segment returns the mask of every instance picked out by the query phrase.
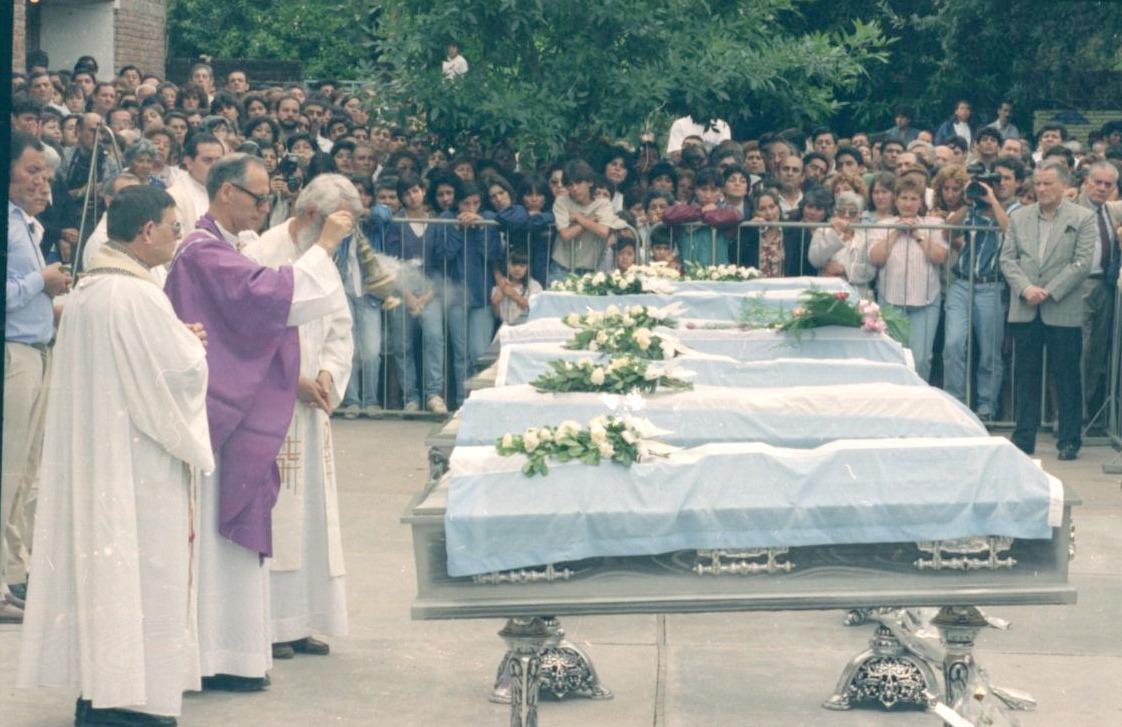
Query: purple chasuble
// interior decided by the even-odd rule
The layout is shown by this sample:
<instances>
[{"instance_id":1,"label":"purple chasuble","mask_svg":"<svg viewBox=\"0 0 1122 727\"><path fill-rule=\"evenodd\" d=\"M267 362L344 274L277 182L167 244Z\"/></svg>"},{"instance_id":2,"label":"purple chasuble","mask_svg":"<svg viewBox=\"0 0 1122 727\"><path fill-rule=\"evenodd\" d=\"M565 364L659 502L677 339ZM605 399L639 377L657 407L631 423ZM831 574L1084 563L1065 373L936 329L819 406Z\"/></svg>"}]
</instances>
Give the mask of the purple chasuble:
<instances>
[{"instance_id":1,"label":"purple chasuble","mask_svg":"<svg viewBox=\"0 0 1122 727\"><path fill-rule=\"evenodd\" d=\"M197 229L184 240L171 267L165 290L178 317L186 323L203 323L207 333L207 358L209 373L207 404L211 442L219 469L219 534L265 557L271 556L271 511L279 493L280 479L276 460L294 410L299 369L299 329L287 326L294 290L293 268L288 266L275 270L256 264L227 243L209 213L198 220Z\"/></svg>"}]
</instances>

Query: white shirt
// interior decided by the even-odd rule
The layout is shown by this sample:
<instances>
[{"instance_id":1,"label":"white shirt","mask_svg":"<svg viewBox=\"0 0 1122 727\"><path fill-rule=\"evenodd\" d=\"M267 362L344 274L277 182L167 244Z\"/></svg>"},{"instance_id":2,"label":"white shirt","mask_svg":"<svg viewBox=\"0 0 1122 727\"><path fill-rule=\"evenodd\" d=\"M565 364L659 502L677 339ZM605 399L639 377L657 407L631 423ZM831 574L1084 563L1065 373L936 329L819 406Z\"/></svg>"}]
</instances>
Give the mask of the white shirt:
<instances>
[{"instance_id":1,"label":"white shirt","mask_svg":"<svg viewBox=\"0 0 1122 727\"><path fill-rule=\"evenodd\" d=\"M968 145L973 144L972 133L969 124L965 122L956 121L954 124L954 128L956 135L960 136L967 141Z\"/></svg>"},{"instance_id":2,"label":"white shirt","mask_svg":"<svg viewBox=\"0 0 1122 727\"><path fill-rule=\"evenodd\" d=\"M670 154L681 150L684 139L690 136L700 136L707 151L713 148L723 141L731 139L731 130L725 121L718 119L713 122L713 126L709 128L694 121L691 115L675 120L670 128L666 153Z\"/></svg>"},{"instance_id":3,"label":"white shirt","mask_svg":"<svg viewBox=\"0 0 1122 727\"><path fill-rule=\"evenodd\" d=\"M460 75L466 74L468 70L468 64L465 58L461 55L457 55L455 58L444 60L442 64L443 77L450 79Z\"/></svg>"}]
</instances>

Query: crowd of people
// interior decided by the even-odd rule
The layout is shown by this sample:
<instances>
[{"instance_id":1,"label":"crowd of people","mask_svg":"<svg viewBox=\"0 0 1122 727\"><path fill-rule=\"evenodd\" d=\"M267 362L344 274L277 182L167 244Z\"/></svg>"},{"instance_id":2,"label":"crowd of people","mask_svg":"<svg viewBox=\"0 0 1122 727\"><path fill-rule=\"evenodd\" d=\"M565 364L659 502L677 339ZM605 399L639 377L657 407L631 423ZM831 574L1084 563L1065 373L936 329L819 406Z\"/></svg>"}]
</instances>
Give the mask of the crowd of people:
<instances>
[{"instance_id":1,"label":"crowd of people","mask_svg":"<svg viewBox=\"0 0 1122 727\"><path fill-rule=\"evenodd\" d=\"M1057 122L1035 130L1035 144L1013 124L1008 102L984 125L965 100L933 131L899 108L889 129L843 136L827 126L773 131L751 140L734 139L727 123L680 118L667 130L665 146L645 132L636 146L604 141L577 157L530 164L510 144L454 150L418 125L398 126L373 95L328 83L259 84L238 68L218 79L208 63L196 63L184 85L128 65L106 75L91 56L60 72L38 51L13 81L6 335L2 583L1 618L28 619L23 681L81 684L78 718L88 724L164 724L177 713L184 688L262 689L271 658L327 651L311 634L345 630L337 523L308 520L334 488L327 416L377 416L384 408L445 414L465 398L465 386L500 325L524 321L532 297L565 275L621 269L649 261L682 268L730 263L756 267L765 276L842 276L862 295L904 310L917 371L991 420L1015 413L1014 443L1031 454L1040 421L1043 350L1056 383L1060 458L1073 458L1105 401L1122 217L1122 120L1077 141ZM196 498L171 496L165 526L146 522L111 535L141 552L163 552L188 522L195 555L159 563L70 563L69 568L126 585L125 613L145 613L144 625L106 620L128 634L135 680L110 689L60 647L59 615L81 611L91 596L54 570L26 592L28 565L64 562L77 537L96 537L100 520L75 528L75 503L56 494L84 468L117 500L161 497L146 486L186 494L184 462L204 471ZM150 591L197 566L198 634L183 635L178 602L162 623L150 624L146 614L180 591ZM133 427L156 446L112 460L111 446L60 456L82 427L127 441ZM1003 412L1008 338L1016 359L1015 412ZM470 70L453 45L444 66L448 84ZM97 614L65 623L68 635L99 626ZM53 481L38 499L39 529L34 523L40 462ZM107 380L118 407L96 405ZM196 643L202 670L190 668L187 643Z\"/></svg>"}]
</instances>

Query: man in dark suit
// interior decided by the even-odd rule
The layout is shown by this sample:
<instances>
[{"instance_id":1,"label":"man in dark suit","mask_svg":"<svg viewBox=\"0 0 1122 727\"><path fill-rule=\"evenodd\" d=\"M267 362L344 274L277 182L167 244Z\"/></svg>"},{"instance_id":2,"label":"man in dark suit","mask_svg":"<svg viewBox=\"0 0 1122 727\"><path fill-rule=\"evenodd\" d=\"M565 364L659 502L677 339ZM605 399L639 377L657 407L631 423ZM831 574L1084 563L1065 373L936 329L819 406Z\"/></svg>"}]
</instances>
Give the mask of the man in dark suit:
<instances>
[{"instance_id":1,"label":"man in dark suit","mask_svg":"<svg viewBox=\"0 0 1122 727\"><path fill-rule=\"evenodd\" d=\"M1033 181L1038 202L1012 212L1000 260L1002 271L1010 288L1009 320L1014 337L1015 370L1014 379L1016 426L1012 440L1024 453L1033 454L1041 415L1041 381L1043 354L1045 347L1058 395L1058 447L1060 460L1075 459L1081 444L1082 401L1080 367L1083 317L1082 284L1090 272L1096 241L1094 214L1065 198L1064 193L1071 183L1070 172L1060 163L1047 163L1036 171Z\"/></svg>"},{"instance_id":2,"label":"man in dark suit","mask_svg":"<svg viewBox=\"0 0 1122 727\"><path fill-rule=\"evenodd\" d=\"M1119 171L1113 164L1101 160L1090 167L1083 190L1077 201L1079 205L1090 210L1094 216L1096 237L1090 275L1081 288L1084 310L1082 333L1083 358L1081 367L1084 406L1083 413L1084 421L1090 424L1105 424L1103 405L1107 394L1107 370L1111 340L1114 299L1114 287L1117 279L1119 251L1117 229L1122 223L1122 202L1107 201L1118 185Z\"/></svg>"}]
</instances>

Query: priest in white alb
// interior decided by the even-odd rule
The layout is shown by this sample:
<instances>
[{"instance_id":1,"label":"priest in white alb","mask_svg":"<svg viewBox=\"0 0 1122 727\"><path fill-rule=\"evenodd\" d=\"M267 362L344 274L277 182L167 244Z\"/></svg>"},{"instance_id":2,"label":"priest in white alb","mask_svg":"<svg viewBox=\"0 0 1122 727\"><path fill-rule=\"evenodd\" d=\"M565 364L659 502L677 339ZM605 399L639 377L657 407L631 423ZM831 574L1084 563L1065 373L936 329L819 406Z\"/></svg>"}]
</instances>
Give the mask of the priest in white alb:
<instances>
[{"instance_id":1,"label":"priest in white alb","mask_svg":"<svg viewBox=\"0 0 1122 727\"><path fill-rule=\"evenodd\" d=\"M93 260L66 304L54 349L54 373L48 411L30 587L22 639L18 683L22 686L70 686L80 688L76 725L175 725L184 691L200 689L194 586L195 497L191 467L207 472L214 468L206 409L208 372L202 327L182 323L149 271L171 259L180 233L172 198L161 190L141 185L118 193L108 211L109 241Z\"/></svg>"},{"instance_id":2,"label":"priest in white alb","mask_svg":"<svg viewBox=\"0 0 1122 727\"><path fill-rule=\"evenodd\" d=\"M341 281L331 255L356 223L349 211L330 214L317 240L293 264L271 269L248 257L238 233L260 229L269 209L269 178L261 158L235 153L215 162L207 175L209 210L178 248L164 288L180 320L202 322L208 333L207 357L211 372L207 394L207 410L216 472L199 480L199 641L204 690L258 691L268 687L267 671L272 662L268 558L272 556L271 512L281 486L277 460L295 409L300 359L298 326L334 313L341 305Z\"/></svg>"},{"instance_id":3,"label":"priest in white alb","mask_svg":"<svg viewBox=\"0 0 1122 727\"><path fill-rule=\"evenodd\" d=\"M272 514L273 552L270 575L273 658L291 658L297 653L326 655L330 647L312 634L344 635L347 630L346 595L330 414L345 392L350 373L353 349L351 316L341 287L338 307L333 313L299 326L300 364L296 407L278 461L281 477L280 493ZM362 213L361 200L354 184L339 174L319 174L304 188L294 204L295 216L263 233L258 244L263 263L273 268L291 264L316 242L329 214L343 210L357 217Z\"/></svg>"}]
</instances>

